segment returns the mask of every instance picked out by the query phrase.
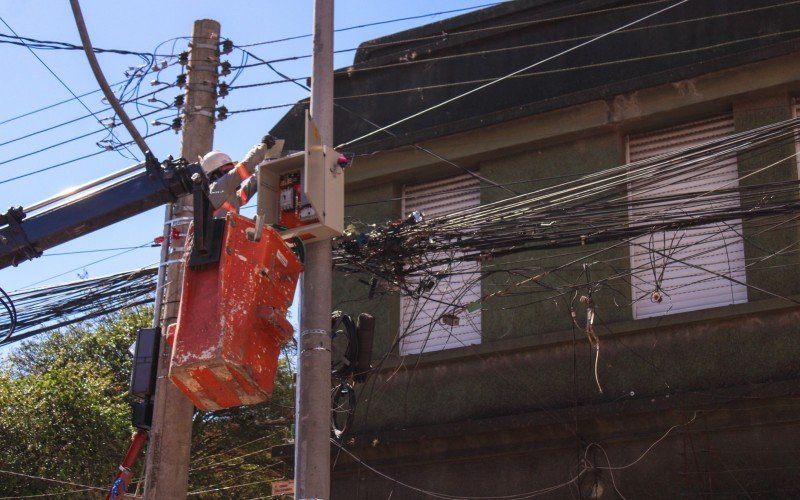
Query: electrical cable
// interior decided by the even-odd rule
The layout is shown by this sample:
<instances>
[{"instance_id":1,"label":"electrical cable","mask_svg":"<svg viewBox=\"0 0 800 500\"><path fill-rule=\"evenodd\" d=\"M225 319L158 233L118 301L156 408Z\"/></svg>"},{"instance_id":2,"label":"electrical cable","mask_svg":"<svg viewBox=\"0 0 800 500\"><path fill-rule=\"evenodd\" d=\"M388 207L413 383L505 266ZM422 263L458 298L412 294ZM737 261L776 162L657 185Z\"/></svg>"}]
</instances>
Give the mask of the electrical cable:
<instances>
[{"instance_id":1,"label":"electrical cable","mask_svg":"<svg viewBox=\"0 0 800 500\"><path fill-rule=\"evenodd\" d=\"M440 108L496 84L529 70L600 40L622 30L684 4L690 0L679 0L671 5L647 15L625 24L617 28L586 41L528 65L463 93L448 99L403 118L381 128L362 135L346 142L335 148L338 149L346 147L367 138Z\"/></svg>"},{"instance_id":2,"label":"electrical cable","mask_svg":"<svg viewBox=\"0 0 800 500\"><path fill-rule=\"evenodd\" d=\"M81 489L64 491L62 492L51 492L40 494L36 494L17 496L19 495L9 496L0 496L0 499L14 499L33 498L54 497L64 495L74 495L78 493L88 492L93 490L93 488L83 488Z\"/></svg>"},{"instance_id":3,"label":"electrical cable","mask_svg":"<svg viewBox=\"0 0 800 500\"><path fill-rule=\"evenodd\" d=\"M36 49L71 50L79 50L83 51L85 47L66 42L40 40L16 35L11 35L0 33L0 38L15 39L17 42L5 40L0 40L0 43L9 43L21 46L27 46ZM111 53L123 55L135 55L144 58L159 57L159 55L118 49L112 49L92 48L93 52L98 53Z\"/></svg>"},{"instance_id":4,"label":"electrical cable","mask_svg":"<svg viewBox=\"0 0 800 500\"><path fill-rule=\"evenodd\" d=\"M236 449L242 448L271 437L272 436L266 435L247 442L243 444L235 446L219 452L193 459L194 462L205 460L218 456L226 454ZM195 468L193 468L189 471L198 470Z\"/></svg>"},{"instance_id":5,"label":"electrical cable","mask_svg":"<svg viewBox=\"0 0 800 500\"><path fill-rule=\"evenodd\" d=\"M41 134L79 121L94 116L93 114L86 114L75 118L71 119L46 128L35 131L0 143L0 147ZM175 86L175 84L171 84L169 85L158 89L152 92L139 96L134 99L122 102L125 104L136 102L146 97L151 97L163 91ZM102 113L113 109L114 108L108 107L99 110L95 113Z\"/></svg>"},{"instance_id":6,"label":"electrical cable","mask_svg":"<svg viewBox=\"0 0 800 500\"><path fill-rule=\"evenodd\" d=\"M14 116L10 118L0 121L0 125L14 121L40 112L48 110L53 108L70 102L78 98L85 97L91 95L100 91L100 88L92 91L86 92L77 96L54 103L19 115Z\"/></svg>"},{"instance_id":7,"label":"electrical cable","mask_svg":"<svg viewBox=\"0 0 800 500\"><path fill-rule=\"evenodd\" d=\"M472 52L463 52L427 58L423 57L418 57L393 63L376 65L371 65L369 60L354 64L346 69L348 75L396 67L402 67L419 64L424 64L468 57L483 57L487 55L512 51L585 40L593 38L601 34L592 34L513 46L509 46ZM733 16L751 14L755 12L799 4L800 0L793 0L778 4L700 17L688 17L681 20L637 27L616 31L613 35L628 34L643 31L651 32L652 30L677 26L692 22L701 22ZM792 33L792 30L765 34L760 32L758 37L741 39L747 41L766 37ZM590 64L584 67L595 67ZM717 44L710 47L717 47Z\"/></svg>"},{"instance_id":8,"label":"electrical cable","mask_svg":"<svg viewBox=\"0 0 800 500\"><path fill-rule=\"evenodd\" d=\"M12 324L16 327L14 334L3 339L0 345L6 345L66 326L109 314L116 311L150 303L156 287L156 269L151 267L133 271L128 271L100 277L11 292L10 297L17 305L17 315L12 323L4 319L0 320L0 328L8 328Z\"/></svg>"},{"instance_id":9,"label":"electrical cable","mask_svg":"<svg viewBox=\"0 0 800 500\"><path fill-rule=\"evenodd\" d=\"M342 359L334 361L332 371L332 376L337 377L346 377L350 375L355 367L355 362L358 356L358 345L356 333L356 324L349 315L345 314L341 311L334 311L332 314L332 323L331 328L332 336L332 340L342 336L347 342L346 347L342 355Z\"/></svg>"},{"instance_id":10,"label":"electrical cable","mask_svg":"<svg viewBox=\"0 0 800 500\"><path fill-rule=\"evenodd\" d=\"M29 47L28 49L31 53L48 71L73 97L76 100L91 114L93 115L98 122L101 122L92 111L50 67L38 56L34 50ZM14 35L19 36L8 24L1 16L0 20ZM126 147L125 149L133 156L136 156ZM113 129L109 132L114 136Z\"/></svg>"},{"instance_id":11,"label":"electrical cable","mask_svg":"<svg viewBox=\"0 0 800 500\"><path fill-rule=\"evenodd\" d=\"M246 457L266 452L271 450L272 446L269 446L264 448L233 457L225 460L192 468L191 471L196 471L203 470L211 468L230 463L234 461L239 460Z\"/></svg>"},{"instance_id":12,"label":"electrical cable","mask_svg":"<svg viewBox=\"0 0 800 500\"><path fill-rule=\"evenodd\" d=\"M189 496L191 496L224 491L247 486L251 486L257 484L261 484L268 483L273 481L273 479L265 479L267 480L262 480L230 486L210 489L202 490L191 491L186 494Z\"/></svg>"},{"instance_id":13,"label":"electrical cable","mask_svg":"<svg viewBox=\"0 0 800 500\"><path fill-rule=\"evenodd\" d=\"M411 144L415 149L419 150L463 171L467 174L481 182L489 184L496 187L500 187L505 190L513 194L519 194L514 191L506 187L501 186L495 182L485 178L474 172L461 166L450 160L432 151L417 144ZM264 60L244 49L241 49L250 56L265 63L271 70L280 76L286 81L292 82L305 90L310 92L310 88L296 80L289 77L275 68L271 63ZM340 104L336 103L334 97L334 106L339 108L357 117L372 126L380 129L379 125L359 114ZM396 137L398 136L384 127L383 131L391 136Z\"/></svg>"},{"instance_id":14,"label":"electrical cable","mask_svg":"<svg viewBox=\"0 0 800 500\"><path fill-rule=\"evenodd\" d=\"M671 426L652 443L633 461L623 466L613 467L609 465L605 467L592 465L587 456L588 450L591 446L601 446L596 443L591 443L585 448L584 459L579 472L567 481L548 487L522 493L507 495L477 496L465 496L445 494L416 487L392 477L372 467L347 449L335 439L329 439L332 444L343 451L359 464L381 477L393 483L431 497L448 500L520 500L537 496L563 488L575 483L587 472L596 469L612 471L622 470L632 467L642 461L650 452L670 435L675 429L690 426L697 419L697 411L689 421Z\"/></svg>"},{"instance_id":15,"label":"electrical cable","mask_svg":"<svg viewBox=\"0 0 800 500\"><path fill-rule=\"evenodd\" d=\"M707 46L688 49L634 57L548 70L528 72L522 72L506 78L504 80L516 79L555 74L584 69L594 68L662 58L720 48L743 42L758 40L796 33L800 30L787 30L779 32L761 35L719 43ZM490 84L498 79L494 78L481 78L461 81L426 85L391 90L349 95L335 97L334 101L357 99L407 93L417 93L427 90L433 90L465 85Z\"/></svg>"},{"instance_id":16,"label":"electrical cable","mask_svg":"<svg viewBox=\"0 0 800 500\"><path fill-rule=\"evenodd\" d=\"M348 66L346 72L350 75L362 72L419 64L428 64L441 61L466 57L474 57L517 50L526 49L589 39L598 34L565 38L514 46L510 46L474 52L462 52L440 56L430 57L414 57L392 63L375 65L371 59L366 59ZM567 16L562 16L550 19L539 19L490 27L443 33L432 36L398 40L388 42L371 44L353 48L336 50L334 54L356 51L360 49L369 50L383 46L398 46L414 42L434 39L444 41L458 35L472 34L485 31L515 28L573 17L644 6L643 4L636 4ZM637 27L618 31L614 35L627 34L639 31L671 27L691 22L699 22L739 15L751 14L755 12L798 4L800 0L793 0L783 3L699 17L691 17L671 22L650 25L646 27ZM297 56L284 57L237 67L238 68L250 68L272 63L294 61L302 59L311 58L311 53ZM258 86L263 84L244 85L237 88L244 88ZM663 3L668 0L659 0L651 3ZM271 83L282 83L282 81L276 81Z\"/></svg>"},{"instance_id":17,"label":"electrical cable","mask_svg":"<svg viewBox=\"0 0 800 500\"><path fill-rule=\"evenodd\" d=\"M56 483L78 487L83 488L87 490L91 490L106 491L106 488L95 487L72 482L49 478L5 470L0 470L0 474L5 474L43 481Z\"/></svg>"},{"instance_id":18,"label":"electrical cable","mask_svg":"<svg viewBox=\"0 0 800 500\"><path fill-rule=\"evenodd\" d=\"M0 125L1 125L45 111L73 101L77 99L91 95L102 91L98 88L67 99L62 100L18 115L16 115L10 118L0 121ZM130 79L125 79L111 85L115 86L124 84Z\"/></svg>"},{"instance_id":19,"label":"electrical cable","mask_svg":"<svg viewBox=\"0 0 800 500\"><path fill-rule=\"evenodd\" d=\"M99 66L87 31L78 0L70 0L70 3L83 46L83 48L96 79L109 103L114 109L117 115L123 123L128 132L145 157L152 154L149 148L140 134L133 124L111 89Z\"/></svg>"},{"instance_id":20,"label":"electrical cable","mask_svg":"<svg viewBox=\"0 0 800 500\"><path fill-rule=\"evenodd\" d=\"M259 111L269 110L289 107L293 107L297 103L285 103L287 104L282 104L253 108L237 110L229 111L227 113L229 116L237 114L247 113Z\"/></svg>"},{"instance_id":21,"label":"electrical cable","mask_svg":"<svg viewBox=\"0 0 800 500\"><path fill-rule=\"evenodd\" d=\"M603 189L613 191L628 184L632 178L649 179L651 183L660 182L660 178L653 180L654 173L660 172L662 176L676 175L678 168L696 171L699 165L711 165L720 158L728 157L738 154L746 154L750 151L762 150L771 143L787 143L793 140L793 130L797 125L796 121L790 120L743 133L703 146L669 155L663 155L648 162L627 165L617 171L621 172L618 183L609 185ZM664 222L664 200L676 200L666 205L677 209L681 219L692 220L698 224L705 221L696 217L694 209L687 216L688 204L707 204L711 200L720 201L719 208L721 218L733 218L745 214L746 218L768 217L771 213L780 214L785 210L787 202L794 205L797 203L797 183L793 181L778 184L772 183L769 187L775 194L770 197L775 201L775 213L771 209L767 210L763 203L766 185L759 185L725 189L726 185L718 186L712 190L699 191L692 196L680 195L657 199L652 199L646 202L659 209L648 215ZM352 268L368 272L374 276L384 277L392 283L408 283L409 278L419 271L423 273L417 279L423 279L431 266L440 263L428 260L424 263L414 264L404 268L407 278L399 278L395 273L404 266L398 267L396 261L398 255L391 257L391 262L381 265L379 256L370 252L365 261L363 252L358 259L363 263L370 263L366 269L363 265L356 265ZM479 210L467 211L455 215L470 232L457 239L463 243L471 238L474 243L476 234L487 235L488 228L498 226L498 220L487 220L487 212L496 211L485 204ZM565 184L539 191L540 193L554 192L560 195L569 192L561 189L574 183L580 187L580 191L593 191L600 195L603 191L594 190L591 180L605 177L605 173L591 175ZM405 231L412 233L418 230L424 230L419 241L425 244L419 251L425 253L431 251L431 234L418 225L414 225L399 229L390 229L386 237L396 238ZM504 208L498 208L497 213L502 213L504 218L497 229L503 233L505 226L519 228L526 224L520 225L520 220L513 217L513 210L509 210L505 200L501 204ZM615 202L620 215L619 223L626 227L630 226L629 208L630 200L626 197L621 197ZM435 226L437 232L443 232L448 236L439 242L453 243L453 230L457 227L443 223L431 225L431 230ZM587 204L584 195L564 199L576 203L575 208L580 207L580 210L589 213L598 211ZM741 199L743 206L740 213L731 213L730 204L721 201L730 194ZM795 155L772 162L763 167L752 169L746 176L755 175L776 166ZM525 247L524 241L515 233L506 238L505 234L501 237L520 250ZM503 246L496 243L487 243L486 248L492 248L493 255L503 254ZM553 200L546 196L541 198L542 207L553 208ZM345 244L344 251L358 254L361 250L358 244L347 249ZM750 200L759 204L758 212L746 207ZM562 218L554 214L550 216L543 216L542 220L551 221ZM336 255L337 267L343 263L340 259L341 245ZM406 285L402 287L409 293L413 294L414 285ZM697 269L703 273L698 275L702 279L709 274L705 269ZM554 233L544 233L544 237L551 241ZM405 243L402 247L406 252L414 247ZM369 238L380 235L373 228ZM603 220L608 220L608 214L600 214ZM556 206L555 210L563 214L563 209ZM648 227L643 225L642 230L653 231ZM634 168L642 168L642 174L638 173ZM580 234L585 234L586 229L579 229ZM779 254L785 250L782 249L772 254ZM617 176L609 171L610 178ZM605 206L611 206L608 201L604 201ZM442 260L452 261L452 256ZM342 270L349 272L346 265ZM732 276L719 276L727 279ZM443 248L437 244L434 248ZM475 223L479 228L476 232ZM535 191L531 196L537 196ZM671 255L665 255L668 260ZM574 216L568 218L573 221ZM417 255L416 250L411 253ZM388 247L397 246L393 244Z\"/></svg>"},{"instance_id":22,"label":"electrical cable","mask_svg":"<svg viewBox=\"0 0 800 500\"><path fill-rule=\"evenodd\" d=\"M355 415L357 400L354 388L347 380L341 379L336 387L331 390L331 424L332 430L336 438L341 439L351 429ZM344 415L344 422L339 418Z\"/></svg>"},{"instance_id":23,"label":"electrical cable","mask_svg":"<svg viewBox=\"0 0 800 500\"><path fill-rule=\"evenodd\" d=\"M82 160L112 151L116 151L118 147L110 149L104 149L85 155L42 168L23 174L3 179L0 179L0 184L3 184L20 179L44 172ZM172 129L169 126L158 131L149 134L144 138L151 138ZM120 144L120 146L127 146L133 144L133 140Z\"/></svg>"},{"instance_id":24,"label":"electrical cable","mask_svg":"<svg viewBox=\"0 0 800 500\"><path fill-rule=\"evenodd\" d=\"M134 250L151 246L151 242L150 241L136 247L132 247L119 253L100 259L90 262L63 272L26 285L25 288L29 288L61 276L77 271L82 270L93 265L115 258L128 253Z\"/></svg>"},{"instance_id":25,"label":"electrical cable","mask_svg":"<svg viewBox=\"0 0 800 500\"><path fill-rule=\"evenodd\" d=\"M619 64L650 60L721 48L736 44L780 36L795 33L800 30L787 30L728 41L701 47L634 57L548 70L521 73L507 79L526 78ZM335 104L339 105L338 101L376 97L406 93L417 93L427 90L434 90L466 85L486 84L493 82L497 78L483 78L427 85L420 85L412 87L350 95L342 95L334 97ZM444 59L469 56L483 56L492 52L504 51L516 48L527 48L537 44L471 53L465 53L426 59L420 59L364 69L371 70L420 63L429 63ZM283 83L295 83L307 80L308 77L296 78L284 77L283 79L231 87L231 89L243 89ZM271 107L251 109L247 111L257 111L261 109L271 109ZM263 65L268 62L261 59ZM647 27L634 29L651 29ZM670 26L676 23L665 23ZM581 40L587 37L576 37ZM362 71L357 69L351 71Z\"/></svg>"},{"instance_id":26,"label":"electrical cable","mask_svg":"<svg viewBox=\"0 0 800 500\"><path fill-rule=\"evenodd\" d=\"M12 299L4 289L0 288L0 304L5 309L9 319L6 333L0 339L0 345L4 344L13 334L18 324L17 312L14 301Z\"/></svg>"},{"instance_id":27,"label":"electrical cable","mask_svg":"<svg viewBox=\"0 0 800 500\"><path fill-rule=\"evenodd\" d=\"M111 251L130 250L146 248L141 246L137 246L133 247L122 247L112 248L96 249L79 251L61 252L45 253L42 257L56 256L75 255L80 254L99 253Z\"/></svg>"},{"instance_id":28,"label":"electrical cable","mask_svg":"<svg viewBox=\"0 0 800 500\"><path fill-rule=\"evenodd\" d=\"M449 14L471 10L479 9L496 5L504 2L493 2L469 7L413 16L369 23L342 28L334 29L334 33L347 31L388 24L396 22L404 21ZM252 43L240 46L245 48L294 40L311 37L311 34L304 34L278 39Z\"/></svg>"}]
</instances>

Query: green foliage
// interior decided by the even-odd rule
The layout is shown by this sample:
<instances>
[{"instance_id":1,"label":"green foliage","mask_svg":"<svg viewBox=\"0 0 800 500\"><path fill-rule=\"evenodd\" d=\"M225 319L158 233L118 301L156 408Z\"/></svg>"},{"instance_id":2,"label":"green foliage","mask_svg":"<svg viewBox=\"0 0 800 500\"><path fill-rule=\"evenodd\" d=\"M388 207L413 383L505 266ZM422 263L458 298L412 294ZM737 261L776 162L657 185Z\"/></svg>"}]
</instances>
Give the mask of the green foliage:
<instances>
[{"instance_id":1,"label":"green foliage","mask_svg":"<svg viewBox=\"0 0 800 500\"><path fill-rule=\"evenodd\" d=\"M106 483L113 474L120 456L120 451L130 439L129 410L126 401L118 394L110 394L108 389L115 382L110 372L87 365L69 363L42 374L16 378L3 375L0 384L0 408L6 409L0 415L0 462L3 468L34 475L91 485ZM0 492L7 494L37 494L64 491L64 486L16 477L2 477Z\"/></svg>"},{"instance_id":2,"label":"green foliage","mask_svg":"<svg viewBox=\"0 0 800 500\"><path fill-rule=\"evenodd\" d=\"M8 356L7 367L0 377L0 468L31 475L95 486L105 485L113 475L130 441L130 411L126 393L132 358L127 351L134 338L137 328L148 325L152 316L147 307L121 312L54 333L43 339L25 342ZM52 493L74 490L74 487L2 474L0 493L18 495Z\"/></svg>"},{"instance_id":3,"label":"green foliage","mask_svg":"<svg viewBox=\"0 0 800 500\"><path fill-rule=\"evenodd\" d=\"M69 327L64 331L53 332L46 340L26 342L9 356L13 376L20 377L43 374L55 368L59 368L71 363L86 364L108 370L114 377L115 385L127 388L132 359L128 351L130 345L134 342L137 329L149 326L152 321L152 308L144 307L123 311L88 322Z\"/></svg>"},{"instance_id":4,"label":"green foliage","mask_svg":"<svg viewBox=\"0 0 800 500\"><path fill-rule=\"evenodd\" d=\"M128 351L138 328L150 326L152 312L148 307L121 312L53 334L41 340L25 342L11 354L0 373L0 469L92 486L107 487L129 445L132 430L127 391L132 359ZM189 489L193 491L215 490L200 494L199 498L247 498L269 494L269 481L292 476L292 471L269 455L270 446L284 443L290 437L294 414L293 370L289 360L293 353L289 352L279 366L273 397L265 404L209 413L195 412ZM0 496L17 495L53 494L79 488L0 473ZM80 497L103 496L101 492L81 492Z\"/></svg>"}]
</instances>

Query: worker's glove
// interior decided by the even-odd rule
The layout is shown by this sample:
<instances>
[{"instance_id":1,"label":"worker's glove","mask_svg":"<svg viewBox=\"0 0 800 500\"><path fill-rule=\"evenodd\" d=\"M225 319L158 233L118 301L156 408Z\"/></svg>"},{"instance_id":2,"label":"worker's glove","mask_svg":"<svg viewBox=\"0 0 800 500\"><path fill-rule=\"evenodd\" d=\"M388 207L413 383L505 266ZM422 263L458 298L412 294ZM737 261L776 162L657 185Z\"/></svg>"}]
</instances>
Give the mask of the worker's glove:
<instances>
[{"instance_id":1,"label":"worker's glove","mask_svg":"<svg viewBox=\"0 0 800 500\"><path fill-rule=\"evenodd\" d=\"M255 173L255 167L265 160L269 147L267 144L262 143L253 147L245 156L241 163L244 164L250 174Z\"/></svg>"}]
</instances>

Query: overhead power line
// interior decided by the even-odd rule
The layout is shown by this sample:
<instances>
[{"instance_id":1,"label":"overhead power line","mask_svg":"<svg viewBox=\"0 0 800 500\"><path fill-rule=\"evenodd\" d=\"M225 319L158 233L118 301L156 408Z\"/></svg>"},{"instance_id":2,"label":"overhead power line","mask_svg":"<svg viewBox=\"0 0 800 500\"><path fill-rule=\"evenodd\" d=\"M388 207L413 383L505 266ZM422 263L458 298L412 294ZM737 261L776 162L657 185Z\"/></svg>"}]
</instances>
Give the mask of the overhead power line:
<instances>
[{"instance_id":1,"label":"overhead power line","mask_svg":"<svg viewBox=\"0 0 800 500\"><path fill-rule=\"evenodd\" d=\"M64 50L84 50L84 46L65 42L40 40L16 35L11 35L0 33L0 37L7 40L0 40L0 43L12 44L37 49ZM113 49L93 48L94 53L111 53L123 55L135 55L143 58L166 57L162 55L140 52L118 49Z\"/></svg>"},{"instance_id":2,"label":"overhead power line","mask_svg":"<svg viewBox=\"0 0 800 500\"><path fill-rule=\"evenodd\" d=\"M417 296L425 290L427 282L435 283L443 278L436 269L443 265L451 267L462 261L475 261L539 249L574 247L601 242L627 242L646 234L708 226L705 237L723 249L729 243L718 233L728 220L779 221L795 215L800 207L797 180L746 185L730 182L719 184L714 180L718 169L732 158L764 153L793 143L800 119L792 119L716 140L699 146L586 175L571 181L429 220L413 220L381 229L366 225L363 232L350 232L338 241L334 259L335 266L344 272L359 271L401 286L405 295ZM697 182L692 193L667 193L656 196L651 192L660 185L691 174ZM790 163L797 154L793 154L751 170L737 179L743 180ZM669 250L669 254L660 253L659 259L707 272ZM626 274L642 272L643 268L629 270ZM761 292L774 296L779 294L757 288ZM630 199L626 190L632 190L637 195ZM717 276L735 282L733 276ZM793 251L791 246L777 252ZM637 216L630 216L632 206Z\"/></svg>"},{"instance_id":3,"label":"overhead power line","mask_svg":"<svg viewBox=\"0 0 800 500\"><path fill-rule=\"evenodd\" d=\"M23 473L5 470L0 470L0 474L4 474L27 478L30 479L35 479L41 481L56 483L73 486L79 487L83 488L87 490L93 490L106 491L108 488L103 488L92 486L85 485L77 483L61 480L26 474Z\"/></svg>"},{"instance_id":4,"label":"overhead power line","mask_svg":"<svg viewBox=\"0 0 800 500\"><path fill-rule=\"evenodd\" d=\"M469 7L412 16L356 25L342 28L334 29L334 32L342 32L398 22L418 19L473 10L475 10L500 4L505 2L493 2ZM312 36L309 32L308 34L299 35L277 39L241 45L239 46L245 48L294 40L311 37Z\"/></svg>"},{"instance_id":5,"label":"overhead power line","mask_svg":"<svg viewBox=\"0 0 800 500\"><path fill-rule=\"evenodd\" d=\"M348 74L376 71L382 69L415 65L469 57L480 57L496 53L503 53L511 51L520 50L591 39L600 34L591 34L513 46L509 46L473 52L463 52L428 58L422 57L399 62L379 65L369 65L368 61L353 65L346 70ZM782 6L800 4L800 0L795 0L779 5L773 5L702 17L685 18L678 21L635 27L618 31L614 35L635 33L639 31L669 28L691 22L701 22L726 17L751 14L757 11L772 9ZM705 47L712 48L742 41L751 41L777 35L795 33L794 29L772 33L761 33L757 36L746 38L741 38L718 44L713 44ZM694 48L683 51L672 51L676 53L693 52L701 48ZM590 64L585 67L592 67Z\"/></svg>"},{"instance_id":6,"label":"overhead power line","mask_svg":"<svg viewBox=\"0 0 800 500\"><path fill-rule=\"evenodd\" d=\"M372 41L364 45L365 51L387 46L400 46L414 42L440 40L447 40L456 37L490 31L494 31L546 23L634 8L640 8L647 5L664 3L670 0L654 0L654 1L577 13L549 18L539 18L531 20L485 27L443 32L427 36L399 39L384 42ZM310 53L297 56L292 56L270 60L270 63L284 62L310 58ZM572 41L589 38L594 35L543 42L542 45ZM362 47L335 50L334 54L353 52ZM249 68L264 65L263 61L233 68ZM776 5L742 11L736 13L744 13L776 7ZM371 63L367 60L352 65L351 68L357 68ZM709 16L705 19L728 16L733 14L726 13L716 16ZM236 46L240 48L248 48L259 44L248 44ZM793 4L799 1L794 0L777 6ZM431 59L423 59L427 61L436 60L436 57Z\"/></svg>"},{"instance_id":7,"label":"overhead power line","mask_svg":"<svg viewBox=\"0 0 800 500\"><path fill-rule=\"evenodd\" d=\"M230 115L246 113L276 109L282 108L291 107L296 105L296 103L285 103L287 104L282 104L253 108L238 110L228 111L227 115Z\"/></svg>"},{"instance_id":8,"label":"overhead power line","mask_svg":"<svg viewBox=\"0 0 800 500\"><path fill-rule=\"evenodd\" d=\"M117 98L112 91L97 61L82 14L78 0L70 0L70 2L86 56L97 81L107 99L124 125L129 134L140 150L145 157L152 154L150 149L139 132L133 124Z\"/></svg>"},{"instance_id":9,"label":"overhead power line","mask_svg":"<svg viewBox=\"0 0 800 500\"><path fill-rule=\"evenodd\" d=\"M94 114L86 114L57 124L49 127L32 132L26 134L0 143L0 147L41 134L79 121L94 116ZM146 94L140 95L135 98L123 101L123 104L128 104L137 102L145 98L151 97L161 92L169 89L175 87L175 84L169 84ZM106 107L95 112L98 113L108 112L114 108Z\"/></svg>"},{"instance_id":10,"label":"overhead power line","mask_svg":"<svg viewBox=\"0 0 800 500\"><path fill-rule=\"evenodd\" d=\"M97 118L94 113L71 89L42 59L38 56L34 50L29 47L27 47L31 53L48 71L84 108L88 112ZM0 20L15 36L19 36L1 16ZM125 149L135 158L137 157L125 146ZM109 133L116 137L113 130Z\"/></svg>"},{"instance_id":11,"label":"overhead power line","mask_svg":"<svg viewBox=\"0 0 800 500\"><path fill-rule=\"evenodd\" d=\"M406 122L487 88L550 61L598 41L615 33L651 18L688 2L690 0L679 0L671 5L642 17L584 42L559 52L558 53L535 62L531 64L458 95L380 128L351 140L337 147L337 149L350 145Z\"/></svg>"},{"instance_id":12,"label":"overhead power line","mask_svg":"<svg viewBox=\"0 0 800 500\"><path fill-rule=\"evenodd\" d=\"M49 252L45 254L41 256L43 257L74 255L83 254L100 253L112 251L123 251L141 249L148 248L145 246L137 246L133 247L120 247L112 248L94 249L78 251L60 252Z\"/></svg>"},{"instance_id":13,"label":"overhead power line","mask_svg":"<svg viewBox=\"0 0 800 500\"><path fill-rule=\"evenodd\" d=\"M77 162L78 161L103 154L111 151L115 151L120 147L127 146L133 144L133 141L128 141L110 149L102 149L98 151L77 157L29 172L15 176L0 180L0 184L3 184L34 175ZM150 138L171 130L169 126L157 131L146 135L145 138Z\"/></svg>"},{"instance_id":14,"label":"overhead power line","mask_svg":"<svg viewBox=\"0 0 800 500\"><path fill-rule=\"evenodd\" d=\"M0 121L0 125L1 125L45 111L68 103L80 98L86 97L88 96L102 91L98 88L67 99L62 100L12 117L4 120ZM111 85L113 86L117 86L125 84L130 81L130 77L125 80L121 80Z\"/></svg>"},{"instance_id":15,"label":"overhead power line","mask_svg":"<svg viewBox=\"0 0 800 500\"><path fill-rule=\"evenodd\" d=\"M598 36L594 34L498 48L471 52L462 52L434 57L424 57L378 65L370 65L370 61L363 61L346 68L347 73L351 74L417 65L471 57L477 57L570 42L586 40ZM683 50L666 52L628 58L622 58L595 63L520 74L514 78L522 78L645 60L692 53L720 48L735 44L795 33L798 30L788 30L732 40L716 44ZM800 0L794 0L783 3L708 16L688 18L677 21L632 28L618 31L613 34L631 33L637 31L671 27L689 22L698 22L738 15L745 15L764 10L791 5L800 4ZM465 85L487 83L498 77L448 82L338 97L334 99L343 100L415 92ZM302 82L310 78L306 76L231 86L229 90L253 88L278 84ZM238 46L236 46L259 61L238 68L248 68L311 57L306 55L267 60L259 58ZM459 34L490 29L498 29L503 26L436 35L445 38ZM504 25L508 27L543 22L541 19L533 21ZM419 40L409 39L390 43L404 43ZM336 52L352 51L357 49L344 49ZM666 0L659 0L651 3L662 3Z\"/></svg>"},{"instance_id":16,"label":"overhead power line","mask_svg":"<svg viewBox=\"0 0 800 500\"><path fill-rule=\"evenodd\" d=\"M111 131L114 127L103 127L72 138L66 139L57 143L46 146L33 151L22 154L0 162L0 166L22 159L29 157L48 150L85 138L98 133ZM143 119L147 117L170 108L172 106L168 106L163 108L157 109L141 115L135 119ZM6 182L10 179L0 181L0 183Z\"/></svg>"},{"instance_id":17,"label":"overhead power line","mask_svg":"<svg viewBox=\"0 0 800 500\"><path fill-rule=\"evenodd\" d=\"M19 290L9 294L17 309L16 329L13 335L0 345L10 344L66 326L109 314L122 309L150 303L156 288L156 268L147 268L134 271L127 271L91 279L81 280L44 287ZM6 317L0 321L0 329L9 328L10 322Z\"/></svg>"}]
</instances>

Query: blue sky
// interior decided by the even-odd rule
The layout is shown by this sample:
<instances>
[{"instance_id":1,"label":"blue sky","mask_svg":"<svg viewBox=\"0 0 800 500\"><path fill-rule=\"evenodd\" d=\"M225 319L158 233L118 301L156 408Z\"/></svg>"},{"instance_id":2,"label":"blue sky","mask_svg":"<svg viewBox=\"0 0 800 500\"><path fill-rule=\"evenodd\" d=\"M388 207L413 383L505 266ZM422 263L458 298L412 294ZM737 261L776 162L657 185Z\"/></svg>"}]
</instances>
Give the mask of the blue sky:
<instances>
[{"instance_id":1,"label":"blue sky","mask_svg":"<svg viewBox=\"0 0 800 500\"><path fill-rule=\"evenodd\" d=\"M0 60L4 61L3 102L0 113L0 143L14 141L0 146L0 207L27 206L64 190L137 163L112 151L34 174L34 171L99 151L97 142L108 137L106 132L90 133L101 128L93 118L87 118L26 139L16 138L89 114L76 100L23 118L7 120L72 97L67 89L24 47L0 43ZM310 0L232 1L120 1L82 0L81 6L94 47L112 49L169 54L185 51L194 19L210 18L220 21L223 35L239 46L311 33L313 4ZM139 268L158 262L159 248L147 246L161 232L164 209L159 208L47 251L43 257L0 271L0 286L9 292L34 285L41 286ZM81 44L68 2L47 0L0 0L0 17L21 37ZM335 28L340 28L489 4L487 0L435 0L396 2L392 1L339 0L336 4ZM214 148L226 150L232 157L241 157L289 108L239 114L217 124ZM80 95L98 88L82 51L39 50L35 52L72 91ZM219 103L233 110L292 103L308 95L294 84L277 84L233 91ZM462 13L458 12L342 31L335 35L335 49L353 49L364 41ZM310 55L311 37L291 41L265 44L248 49L267 60ZM136 55L99 54L99 61L109 82L126 80L124 72L143 63ZM158 158L180 154L180 136L168 131L147 141ZM234 83L238 85L265 82L280 78L264 66L246 69ZM276 68L293 78L310 75L311 58L275 63ZM99 92L80 99L93 111L105 108ZM354 50L336 55L335 67L351 64ZM177 65L164 70L160 80L174 82ZM158 94L166 102L183 91L173 87ZM36 154L28 153L86 134L90 135ZM149 84L154 76L147 76L139 93L147 93L160 87ZM222 59L238 65L243 52L237 50ZM171 111L153 114L147 121L160 117L170 123L175 114ZM142 246L136 250L70 253ZM113 129L124 142L130 139L121 127ZM0 22L0 33L10 35L9 29ZM146 133L143 119L138 121L139 130ZM97 117L111 117L111 112L101 112ZM138 110L131 108L128 113L135 117ZM138 111L145 113L151 110L142 106ZM163 128L150 126L150 132Z\"/></svg>"}]
</instances>

